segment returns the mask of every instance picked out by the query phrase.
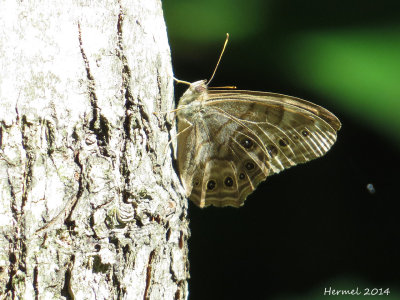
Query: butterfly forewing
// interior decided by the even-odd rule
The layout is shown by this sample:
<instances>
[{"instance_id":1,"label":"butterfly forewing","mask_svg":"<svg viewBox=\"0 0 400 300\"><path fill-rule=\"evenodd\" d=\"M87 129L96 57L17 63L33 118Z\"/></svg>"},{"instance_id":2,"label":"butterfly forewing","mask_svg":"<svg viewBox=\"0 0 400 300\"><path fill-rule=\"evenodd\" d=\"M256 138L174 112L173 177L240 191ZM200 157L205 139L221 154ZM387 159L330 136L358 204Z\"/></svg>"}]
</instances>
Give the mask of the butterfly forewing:
<instances>
[{"instance_id":1,"label":"butterfly forewing","mask_svg":"<svg viewBox=\"0 0 400 300\"><path fill-rule=\"evenodd\" d=\"M326 109L311 102L298 98L286 95L275 93L254 91L242 90L207 90L208 99L208 103L219 100L238 100L254 102L260 102L268 104L270 106L286 106L286 108L293 107L308 111L314 115L319 117L329 124L336 132L341 128L341 124L337 117Z\"/></svg>"},{"instance_id":2,"label":"butterfly forewing","mask_svg":"<svg viewBox=\"0 0 400 300\"><path fill-rule=\"evenodd\" d=\"M300 163L303 163L325 154L336 140L336 132L340 127L340 121L326 109L301 99L278 94L248 91L208 91L204 82L195 82L181 98L178 108L178 165L182 181L190 199L200 207L211 205L220 206L242 206L247 196L268 176Z\"/></svg>"},{"instance_id":3,"label":"butterfly forewing","mask_svg":"<svg viewBox=\"0 0 400 300\"><path fill-rule=\"evenodd\" d=\"M246 91L230 92L216 92L212 91L209 95L209 100L206 105L212 106L233 118L244 126L261 139L271 161L271 175L291 166L309 161L326 153L336 140L336 132L340 127L340 122L335 116L325 109L309 102L296 98L278 94Z\"/></svg>"}]
</instances>

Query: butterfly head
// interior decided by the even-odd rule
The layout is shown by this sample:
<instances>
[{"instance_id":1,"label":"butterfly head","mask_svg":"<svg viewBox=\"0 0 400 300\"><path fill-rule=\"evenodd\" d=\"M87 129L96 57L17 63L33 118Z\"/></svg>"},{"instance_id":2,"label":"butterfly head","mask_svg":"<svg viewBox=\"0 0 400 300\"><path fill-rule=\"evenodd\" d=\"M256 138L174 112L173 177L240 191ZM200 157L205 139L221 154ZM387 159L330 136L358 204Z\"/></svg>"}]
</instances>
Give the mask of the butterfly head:
<instances>
[{"instance_id":1,"label":"butterfly head","mask_svg":"<svg viewBox=\"0 0 400 300\"><path fill-rule=\"evenodd\" d=\"M179 105L186 105L191 103L195 101L201 101L206 98L207 94L208 87L206 83L208 81L206 80L201 80L191 83L189 87L182 96L179 102Z\"/></svg>"}]
</instances>

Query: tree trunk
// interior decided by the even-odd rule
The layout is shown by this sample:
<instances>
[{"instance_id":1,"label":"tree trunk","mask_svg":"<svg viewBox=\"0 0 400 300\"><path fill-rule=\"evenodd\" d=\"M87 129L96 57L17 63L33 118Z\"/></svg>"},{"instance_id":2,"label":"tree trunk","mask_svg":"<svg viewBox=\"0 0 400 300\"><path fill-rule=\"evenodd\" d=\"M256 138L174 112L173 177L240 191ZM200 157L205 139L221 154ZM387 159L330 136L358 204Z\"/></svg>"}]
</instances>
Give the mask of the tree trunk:
<instances>
[{"instance_id":1,"label":"tree trunk","mask_svg":"<svg viewBox=\"0 0 400 300\"><path fill-rule=\"evenodd\" d=\"M173 109L173 88L171 60L160 0L108 1L19 1L9 0L2 3L0 13L0 102L0 299L185 299L187 295L187 242L188 235L187 206L181 185L172 166L171 147L168 143L175 128L172 114L152 114Z\"/></svg>"}]
</instances>

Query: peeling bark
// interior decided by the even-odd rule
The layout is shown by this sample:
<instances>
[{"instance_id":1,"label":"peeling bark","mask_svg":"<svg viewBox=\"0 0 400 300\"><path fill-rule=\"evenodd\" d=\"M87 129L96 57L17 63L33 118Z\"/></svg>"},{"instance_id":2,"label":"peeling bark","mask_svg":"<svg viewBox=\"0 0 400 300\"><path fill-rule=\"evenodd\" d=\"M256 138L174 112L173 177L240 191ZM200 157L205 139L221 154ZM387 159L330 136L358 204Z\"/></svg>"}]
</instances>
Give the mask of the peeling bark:
<instances>
[{"instance_id":1,"label":"peeling bark","mask_svg":"<svg viewBox=\"0 0 400 300\"><path fill-rule=\"evenodd\" d=\"M187 245L188 234L187 205L181 185L172 166L171 141L175 128L172 114L152 114L173 109L173 87L171 61L165 25L160 0L43 2L17 2L9 0L3 3L0 13L0 59L2 72L0 81L0 299L186 299L188 274Z\"/></svg>"}]
</instances>

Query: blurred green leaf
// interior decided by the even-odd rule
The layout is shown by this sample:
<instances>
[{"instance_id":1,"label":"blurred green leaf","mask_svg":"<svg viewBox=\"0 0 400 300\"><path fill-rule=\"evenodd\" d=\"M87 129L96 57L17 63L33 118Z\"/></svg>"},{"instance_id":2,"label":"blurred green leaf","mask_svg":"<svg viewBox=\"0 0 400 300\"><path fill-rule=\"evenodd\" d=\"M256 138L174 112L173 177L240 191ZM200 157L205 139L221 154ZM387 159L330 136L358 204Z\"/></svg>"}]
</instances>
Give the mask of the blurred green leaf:
<instances>
[{"instance_id":1,"label":"blurred green leaf","mask_svg":"<svg viewBox=\"0 0 400 300\"><path fill-rule=\"evenodd\" d=\"M290 45L286 45L290 74L292 78L304 85L343 107L349 115L372 127L384 130L386 134L400 141L400 29L394 30L365 30L316 32L299 35L292 40Z\"/></svg>"},{"instance_id":2,"label":"blurred green leaf","mask_svg":"<svg viewBox=\"0 0 400 300\"><path fill-rule=\"evenodd\" d=\"M235 36L235 39L247 38L257 32L261 28L265 28L264 21L265 23L266 5L267 1L249 0L245 1L235 0L218 0L220 1L208 0L199 1L189 0L184 1L176 0L164 1L163 6L169 35L173 40L201 44L209 44L216 41L221 42L227 32Z\"/></svg>"}]
</instances>

